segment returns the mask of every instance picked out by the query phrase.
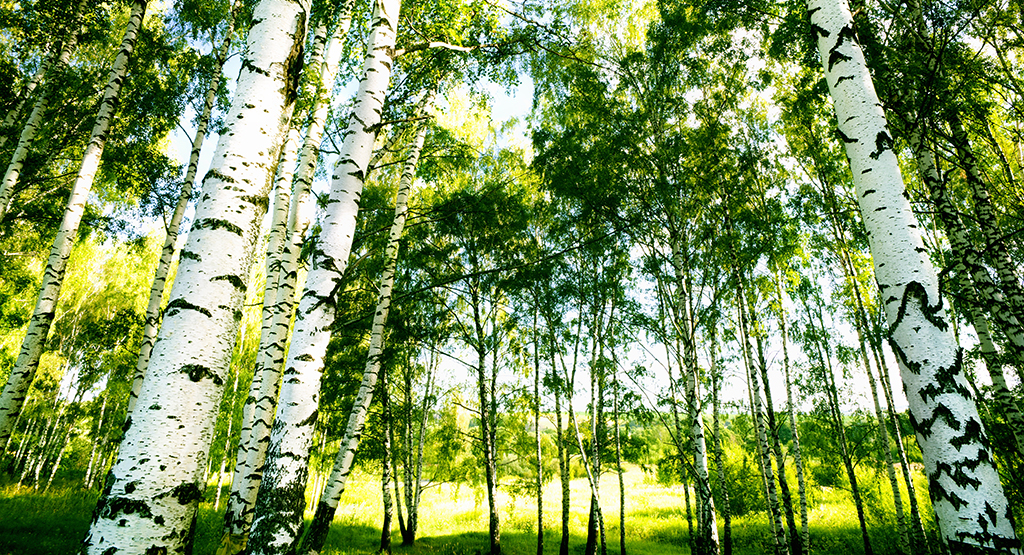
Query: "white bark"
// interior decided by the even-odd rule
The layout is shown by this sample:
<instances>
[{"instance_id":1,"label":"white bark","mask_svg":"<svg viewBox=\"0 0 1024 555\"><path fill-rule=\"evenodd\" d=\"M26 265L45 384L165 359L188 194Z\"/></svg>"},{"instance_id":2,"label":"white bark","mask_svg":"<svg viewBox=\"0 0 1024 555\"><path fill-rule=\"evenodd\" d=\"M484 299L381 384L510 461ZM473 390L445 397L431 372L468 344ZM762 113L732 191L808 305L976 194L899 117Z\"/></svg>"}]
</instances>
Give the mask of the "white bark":
<instances>
[{"instance_id":1,"label":"white bark","mask_svg":"<svg viewBox=\"0 0 1024 555\"><path fill-rule=\"evenodd\" d=\"M20 174L29 153L31 145L40 126L54 88L48 81L36 99L29 116L23 127L10 162L0 184L0 222L4 218L11 203ZM27 87L26 95L30 93L42 79L47 74L52 80L54 72L67 65L72 53L77 46L78 32L72 28L56 59L47 59ZM81 1L75 8L74 21L86 5Z\"/></svg>"},{"instance_id":2,"label":"white bark","mask_svg":"<svg viewBox=\"0 0 1024 555\"><path fill-rule=\"evenodd\" d=\"M884 116L854 32L851 15L845 2L809 0L808 8L850 164L874 262L875 274L889 325L890 341L899 361L912 416L929 478L933 504L943 539L951 550L979 552L1019 552L1019 544L1012 526L1012 516L991 455L986 446L987 439L969 387L961 371L962 354L949 329L938 288L938 282L917 231L917 224L905 195L905 188Z\"/></svg>"},{"instance_id":3,"label":"white bark","mask_svg":"<svg viewBox=\"0 0 1024 555\"><path fill-rule=\"evenodd\" d=\"M43 278L37 303L14 367L0 397L0 443L5 443L12 432L13 424L21 410L29 388L34 378L55 311L66 266L101 157L120 91L146 8L146 0L135 0L120 48L109 75L94 126L69 198L62 222L53 243Z\"/></svg>"},{"instance_id":4,"label":"white bark","mask_svg":"<svg viewBox=\"0 0 1024 555\"><path fill-rule=\"evenodd\" d=\"M225 517L225 529L222 545L227 555L231 555L245 547L252 522L255 502L260 483L279 391L284 352L294 310L299 255L312 212L309 192L325 124L330 108L328 95L333 85L350 22L353 2L349 1L342 9L339 21L329 39L325 28L319 27L315 36L311 67L319 71L319 80L307 81L313 101L310 110L312 115L295 170L284 236L278 252L274 239L268 242L267 285L264 298L264 326L261 332L259 363L256 368L249 395L243 410L243 422L231 492ZM278 206L287 206L279 197Z\"/></svg>"},{"instance_id":5,"label":"white bark","mask_svg":"<svg viewBox=\"0 0 1024 555\"><path fill-rule=\"evenodd\" d=\"M85 547L86 553L184 553L190 541L190 525L202 492L201 481L242 312L247 277L261 218L267 207L267 188L287 124L301 63L308 6L297 0L264 0L256 6L231 110L197 203L195 221L184 248L166 312L138 402L123 440L108 492L100 499Z\"/></svg>"},{"instance_id":6,"label":"white bark","mask_svg":"<svg viewBox=\"0 0 1024 555\"><path fill-rule=\"evenodd\" d=\"M402 174L396 197L395 214L389 235L389 241L385 249L385 264L379 287L379 296L371 329L366 365L361 383L336 458L327 486L317 508L317 515L311 527L311 536L323 525L329 526L344 491L359 443L380 370L380 360L384 345L384 327L390 308L394 277L397 267L399 242L403 233L407 215L407 204L420 154L422 150L427 130L426 125L422 125L417 132ZM304 547L309 550L320 551L322 544L311 544L312 540L317 538L311 537Z\"/></svg>"},{"instance_id":7,"label":"white bark","mask_svg":"<svg viewBox=\"0 0 1024 555\"><path fill-rule=\"evenodd\" d=\"M253 555L284 552L292 546L301 527L311 438L316 422L320 380L335 314L335 297L348 261L356 224L358 203L381 116L385 94L389 85L400 0L378 0L375 4L369 50L352 114L349 118L342 152L333 177L328 211L312 257L311 268L299 307L287 360L262 483L257 498L250 543Z\"/></svg>"},{"instance_id":8,"label":"white bark","mask_svg":"<svg viewBox=\"0 0 1024 555\"><path fill-rule=\"evenodd\" d=\"M222 72L234 31L235 12L240 8L240 0L235 0L228 17L228 23L225 35L216 53L217 66L206 91L203 108L192 143L190 158L177 204L171 217L166 226L164 243L151 286L142 339L126 413L130 417L134 409L145 375L159 327L162 303L166 287L166 282L176 249L177 240L181 224L194 187L201 150L203 146L220 82Z\"/></svg>"}]
</instances>

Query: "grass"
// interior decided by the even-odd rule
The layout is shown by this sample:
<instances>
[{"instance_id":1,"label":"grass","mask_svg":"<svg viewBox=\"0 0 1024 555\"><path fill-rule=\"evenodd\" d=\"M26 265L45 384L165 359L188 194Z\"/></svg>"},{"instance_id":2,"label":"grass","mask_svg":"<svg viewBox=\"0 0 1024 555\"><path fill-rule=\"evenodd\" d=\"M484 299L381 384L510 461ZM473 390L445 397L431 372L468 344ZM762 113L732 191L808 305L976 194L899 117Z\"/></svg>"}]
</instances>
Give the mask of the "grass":
<instances>
[{"instance_id":1,"label":"grass","mask_svg":"<svg viewBox=\"0 0 1024 555\"><path fill-rule=\"evenodd\" d=\"M11 487L0 491L0 555L56 555L76 553L88 526L98 493L79 490L65 490L46 494ZM468 555L487 551L487 502L481 487L443 485L425 490L420 511L420 527L416 547L401 547L396 521L393 538L395 554ZM632 555L688 553L688 533L682 487L657 484L637 468L627 473L627 551ZM368 555L374 553L379 544L382 507L379 478L364 474L352 475L322 555ZM856 555L863 552L857 520L848 494L839 490L818 490L810 514L812 551L821 554ZM503 551L511 555L536 553L536 499L502 493L499 497ZM771 552L771 533L765 513L752 513L732 519L735 553L739 555ZM583 553L590 493L585 479L572 481L572 504L570 517L571 553ZM210 502L200 505L195 544L195 555L212 555L217 549L224 506L215 512ZM609 552L617 554L619 538L619 501L617 481L612 474L603 480L601 491ZM560 484L554 480L544 490L545 553L557 553L560 530ZM871 530L877 553L889 552L895 532L884 516L874 517Z\"/></svg>"}]
</instances>

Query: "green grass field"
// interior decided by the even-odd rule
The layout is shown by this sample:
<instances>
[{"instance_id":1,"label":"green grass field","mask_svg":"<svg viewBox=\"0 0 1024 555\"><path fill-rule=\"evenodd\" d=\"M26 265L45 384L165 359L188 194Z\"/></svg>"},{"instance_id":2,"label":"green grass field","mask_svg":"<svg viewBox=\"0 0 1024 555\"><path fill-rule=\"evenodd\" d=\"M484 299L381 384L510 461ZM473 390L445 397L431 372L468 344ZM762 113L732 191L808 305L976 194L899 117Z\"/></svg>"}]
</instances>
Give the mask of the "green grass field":
<instances>
[{"instance_id":1,"label":"green grass field","mask_svg":"<svg viewBox=\"0 0 1024 555\"><path fill-rule=\"evenodd\" d=\"M42 494L27 489L0 489L0 555L55 555L76 553L87 527L98 493L67 490ZM400 544L396 521L393 539L395 553L457 555L487 552L487 505L482 487L445 485L425 490L420 515L420 531L416 547L404 548ZM659 485L637 468L627 473L627 551L632 555L689 553L687 525L682 487ZM379 478L357 473L350 480L323 555L374 554L379 544L382 507ZM841 490L816 490L810 512L812 553L854 555L864 552L857 521L849 495ZM536 553L536 505L533 497L516 497L503 493L499 499L503 551L511 555ZM771 532L765 513L752 513L733 519L734 546L736 555L771 553ZM213 555L218 544L224 506L218 513L210 502L201 504L197 526L195 555ZM583 553L590 491L584 479L572 481L571 552ZM602 491L609 553L618 553L620 532L618 487L614 474L603 478ZM546 553L557 553L560 527L560 486L556 480L546 486L544 494ZM894 552L896 535L890 514L877 510L868 516L875 553Z\"/></svg>"}]
</instances>

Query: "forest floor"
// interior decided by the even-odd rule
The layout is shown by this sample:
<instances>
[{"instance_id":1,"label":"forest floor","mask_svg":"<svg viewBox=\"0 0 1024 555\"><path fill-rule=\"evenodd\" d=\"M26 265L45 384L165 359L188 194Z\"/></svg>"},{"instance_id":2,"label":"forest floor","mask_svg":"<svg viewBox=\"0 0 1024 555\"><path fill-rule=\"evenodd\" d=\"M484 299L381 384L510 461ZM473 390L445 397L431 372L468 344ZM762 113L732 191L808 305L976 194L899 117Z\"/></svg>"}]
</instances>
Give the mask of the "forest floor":
<instances>
[{"instance_id":1,"label":"forest floor","mask_svg":"<svg viewBox=\"0 0 1024 555\"><path fill-rule=\"evenodd\" d=\"M98 492L66 489L42 494L27 488L0 488L0 555L60 555L77 553L88 526ZM487 505L483 487L443 485L425 490L420 511L420 529L415 547L402 547L396 520L392 541L394 554L470 555L487 551ZM687 519L682 487L661 485L636 467L626 474L627 488L626 548L630 555L689 553ZM350 480L322 555L371 555L379 548L382 507L379 478L357 473ZM812 551L819 554L856 555L864 552L857 521L848 492L824 489L816 492L809 516ZM508 494L507 489L499 497L502 551L510 555L536 553L536 504L534 496ZM731 520L735 555L770 553L772 536L766 514L754 511ZM218 543L225 505L214 511L211 490L200 507L194 551L195 555L214 555ZM585 478L572 481L572 505L570 515L571 553L583 553L589 505L589 488ZM618 553L620 533L618 484L614 473L603 478L601 491L609 553ZM547 483L544 492L545 553L557 553L560 536L560 482ZM895 553L895 530L889 514L868 515L875 553ZM721 538L723 521L718 519Z\"/></svg>"}]
</instances>

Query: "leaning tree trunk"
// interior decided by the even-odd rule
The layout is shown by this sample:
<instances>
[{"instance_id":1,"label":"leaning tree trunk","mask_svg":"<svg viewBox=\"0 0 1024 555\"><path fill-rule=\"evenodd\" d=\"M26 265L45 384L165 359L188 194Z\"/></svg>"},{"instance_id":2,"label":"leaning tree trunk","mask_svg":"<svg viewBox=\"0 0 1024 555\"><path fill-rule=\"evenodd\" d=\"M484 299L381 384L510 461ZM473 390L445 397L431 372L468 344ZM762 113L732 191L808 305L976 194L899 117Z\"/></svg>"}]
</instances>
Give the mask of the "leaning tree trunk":
<instances>
[{"instance_id":1,"label":"leaning tree trunk","mask_svg":"<svg viewBox=\"0 0 1024 555\"><path fill-rule=\"evenodd\" d=\"M243 409L242 436L239 444L221 545L225 555L234 555L244 549L253 519L256 497L261 483L273 419L279 393L283 359L294 310L299 256L311 215L308 197L324 127L331 108L327 93L333 86L342 50L342 44L350 24L352 2L348 1L341 9L338 22L327 44L319 70L319 81L309 80L306 85L314 87L310 121L299 157L293 180L286 230L279 257L275 264L267 266L267 289L264 296L264 318L267 314L267 302L271 303L272 322L262 328L258 359L248 397ZM324 49L321 27L314 38L314 50L311 59L314 69L319 61L318 53ZM269 251L277 252L276 247L267 246ZM273 298L268 298L268 291L273 291Z\"/></svg>"},{"instance_id":2,"label":"leaning tree trunk","mask_svg":"<svg viewBox=\"0 0 1024 555\"><path fill-rule=\"evenodd\" d=\"M348 120L346 138L332 180L328 212L316 241L305 288L299 307L284 372L288 377L282 384L261 485L257 497L250 541L252 555L284 553L293 548L301 530L305 505L304 493L308 474L308 460L312 433L316 423L320 380L336 311L335 297L349 259L358 210L358 203L381 116L384 98L389 84L400 0L378 0L374 6L373 26L363 72L352 113ZM364 380L359 393L360 398L369 398L376 380L376 371L372 381Z\"/></svg>"},{"instance_id":3,"label":"leaning tree trunk","mask_svg":"<svg viewBox=\"0 0 1024 555\"><path fill-rule=\"evenodd\" d=\"M427 129L423 124L418 131L404 169L397 192L395 213L384 255L385 264L380 283L378 300L371 329L367 360L362 379L330 477L303 545L303 550L320 552L322 548L347 482L365 424L366 413L372 400L373 390L378 378L384 344L384 328L391 305L391 298L397 264L399 244L403 232L408 210L408 198L414 178L419 156L423 146Z\"/></svg>"},{"instance_id":4,"label":"leaning tree trunk","mask_svg":"<svg viewBox=\"0 0 1024 555\"><path fill-rule=\"evenodd\" d=\"M912 130L908 141L915 157L921 178L926 186L951 248L957 273L969 275L976 291L973 306L984 309L992 317L993 321L1006 337L1008 350L1018 367L1024 370L1024 327L1007 302L983 262L981 255L973 245L956 209L950 200L947 185L938 172L933 153L925 146L920 124Z\"/></svg>"},{"instance_id":5,"label":"leaning tree trunk","mask_svg":"<svg viewBox=\"0 0 1024 555\"><path fill-rule=\"evenodd\" d=\"M216 99L216 95L234 31L235 13L240 7L240 0L236 0L228 17L228 25L223 39L216 53L216 66L205 95L204 104L193 140L189 163L177 204L171 218L167 223L165 239L150 290L142 339L131 389L129 395L126 415L130 417L134 409L142 384L159 328L162 302L166 287L166 282L174 254L181 224L195 184L201 150L203 146Z\"/></svg>"},{"instance_id":6,"label":"leaning tree trunk","mask_svg":"<svg viewBox=\"0 0 1024 555\"><path fill-rule=\"evenodd\" d=\"M1012 514L987 444L987 436L962 370L962 353L952 336L939 293L938 282L917 230L917 223L905 195L905 188L884 116L854 32L850 12L845 2L809 0L808 8L847 153L875 267L875 274L889 325L890 340L899 363L927 473L937 519L945 543L951 550L979 552L1020 551L1012 523Z\"/></svg>"},{"instance_id":7,"label":"leaning tree trunk","mask_svg":"<svg viewBox=\"0 0 1024 555\"><path fill-rule=\"evenodd\" d=\"M1019 321L1024 321L1024 290L1021 286L1015 263L1011 259L1005 245L1003 232L997 222L987 185L983 180L978 163L959 115L954 109L948 117L952 133L953 144L964 167L968 183L971 188L976 217L986 242L985 250L998 276L1007 302Z\"/></svg>"},{"instance_id":8,"label":"leaning tree trunk","mask_svg":"<svg viewBox=\"0 0 1024 555\"><path fill-rule=\"evenodd\" d=\"M211 169L207 173L187 243L184 247L167 310L137 405L140 409L131 418L105 495L100 498L86 545L87 553L145 552L181 553L191 541L190 527L202 494L201 481L242 312L247 275L267 200L267 188L295 97L305 35L306 6L295 0L264 0L256 6L231 110L227 116L228 129L220 138Z\"/></svg>"},{"instance_id":9,"label":"leaning tree trunk","mask_svg":"<svg viewBox=\"0 0 1024 555\"><path fill-rule=\"evenodd\" d=\"M94 126L69 198L62 222L52 246L35 309L17 359L0 397L0 444L5 444L12 431L14 422L19 415L38 366L54 315L67 262L73 246L105 144L129 61L133 52L146 7L146 0L134 0L121 46L109 75Z\"/></svg>"},{"instance_id":10,"label":"leaning tree trunk","mask_svg":"<svg viewBox=\"0 0 1024 555\"><path fill-rule=\"evenodd\" d=\"M31 145L42 121L55 87L53 73L60 71L67 65L72 53L77 46L78 32L74 28L74 23L87 6L84 0L76 5L67 39L55 59L46 59L27 88L26 94L31 94L45 74L49 78L34 103L28 118L23 127L9 164L0 184L0 222L6 214L14 194L21 171L28 156ZM20 107L16 111L20 111Z\"/></svg>"},{"instance_id":11,"label":"leaning tree trunk","mask_svg":"<svg viewBox=\"0 0 1024 555\"><path fill-rule=\"evenodd\" d=\"M0 148L3 148L9 138L8 134L14 125L21 117L26 103L39 84L44 80L48 70L51 67L47 52L44 56L36 72L26 84L19 97L21 97L7 114L0 126Z\"/></svg>"}]
</instances>

